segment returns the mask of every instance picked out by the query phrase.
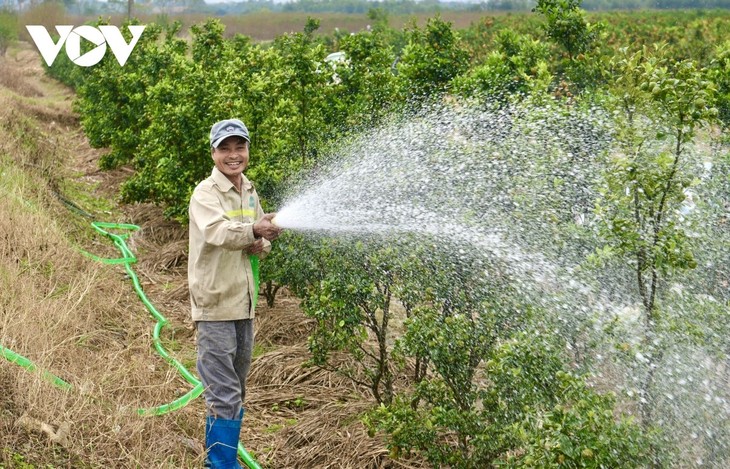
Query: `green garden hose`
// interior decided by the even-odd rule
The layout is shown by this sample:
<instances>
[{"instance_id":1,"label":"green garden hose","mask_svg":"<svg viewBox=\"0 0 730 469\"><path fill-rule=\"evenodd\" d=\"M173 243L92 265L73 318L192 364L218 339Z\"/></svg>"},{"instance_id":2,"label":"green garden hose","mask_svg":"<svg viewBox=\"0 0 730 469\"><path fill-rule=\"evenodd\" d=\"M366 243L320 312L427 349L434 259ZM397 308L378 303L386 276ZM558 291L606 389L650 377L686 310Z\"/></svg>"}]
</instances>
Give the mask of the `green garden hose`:
<instances>
[{"instance_id":1,"label":"green garden hose","mask_svg":"<svg viewBox=\"0 0 730 469\"><path fill-rule=\"evenodd\" d=\"M131 265L137 261L136 257L128 247L126 241L132 232L140 229L138 225L97 222L91 222L92 227L100 234L110 239L123 255L119 258L102 258L91 253L81 250L83 254L97 261L107 264L123 264L127 274L132 281L136 292L148 310L157 321L153 332L153 344L158 353L169 363L177 369L187 382L194 386L189 392L170 403L147 409L138 409L137 413L142 416L161 415L180 409L203 393L203 385L182 363L170 356L163 346L160 337L161 330L169 322L164 316L160 314L144 293L138 278ZM35 365L29 360L0 345L0 352L4 358L25 368L30 371L36 371ZM238 448L238 455L250 469L262 469L239 441ZM259 270L258 257L250 256L255 288L253 298L254 308L257 301L259 286ZM71 389L71 385L60 378L48 372L43 371L42 376L57 386L64 389ZM121 230L127 232L120 234L113 233L107 230Z\"/></svg>"},{"instance_id":2,"label":"green garden hose","mask_svg":"<svg viewBox=\"0 0 730 469\"><path fill-rule=\"evenodd\" d=\"M0 353L5 359L22 367L32 372L38 371L36 367L29 359L14 352L0 345ZM71 389L72 385L47 371L41 371L41 376L45 379L56 385L58 387L67 390Z\"/></svg>"},{"instance_id":3,"label":"green garden hose","mask_svg":"<svg viewBox=\"0 0 730 469\"><path fill-rule=\"evenodd\" d=\"M188 402L202 394L203 390L202 383L181 363L170 355L162 344L160 337L161 330L169 322L154 306L145 295L138 278L131 265L138 260L126 244L126 240L132 232L140 229L138 225L97 222L91 222L92 227L100 234L110 239L123 255L119 258L102 258L82 250L84 254L93 259L106 264L123 264L127 274L133 283L134 288L140 299L157 322L153 331L153 344L158 354L179 371L186 381L194 386L192 390L171 403L148 409L138 409L138 415L162 415L185 406ZM116 234L107 230L124 230L128 233Z\"/></svg>"}]
</instances>

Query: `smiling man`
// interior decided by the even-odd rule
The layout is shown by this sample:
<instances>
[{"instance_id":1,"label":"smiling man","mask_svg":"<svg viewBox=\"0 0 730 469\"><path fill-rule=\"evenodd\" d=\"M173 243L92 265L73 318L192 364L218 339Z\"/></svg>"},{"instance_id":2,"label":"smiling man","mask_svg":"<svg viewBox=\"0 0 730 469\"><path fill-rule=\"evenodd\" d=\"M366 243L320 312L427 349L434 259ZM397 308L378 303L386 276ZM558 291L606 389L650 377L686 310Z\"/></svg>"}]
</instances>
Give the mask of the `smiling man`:
<instances>
[{"instance_id":1,"label":"smiling man","mask_svg":"<svg viewBox=\"0 0 730 469\"><path fill-rule=\"evenodd\" d=\"M210 132L211 155L214 163L212 174L195 188L189 205L189 244L188 275L192 315L196 327L198 352L197 369L205 389L206 411L206 466L214 468L240 468L237 459L237 448L244 408L246 376L250 367L254 335L253 323L255 282L250 259L252 255L263 257L271 250L271 243L282 231L271 222L276 213L264 214L254 186L243 174L248 164L250 139L246 126L239 119L229 119L215 123Z\"/></svg>"}]
</instances>

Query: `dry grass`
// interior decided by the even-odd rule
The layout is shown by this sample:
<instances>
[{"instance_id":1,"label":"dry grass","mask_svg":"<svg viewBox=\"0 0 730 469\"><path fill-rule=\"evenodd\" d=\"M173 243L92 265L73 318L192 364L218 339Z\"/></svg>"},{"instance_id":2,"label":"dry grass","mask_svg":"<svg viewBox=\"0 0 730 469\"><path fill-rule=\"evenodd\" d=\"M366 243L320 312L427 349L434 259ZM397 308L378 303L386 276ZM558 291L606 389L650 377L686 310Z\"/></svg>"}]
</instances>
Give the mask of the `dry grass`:
<instances>
[{"instance_id":1,"label":"dry grass","mask_svg":"<svg viewBox=\"0 0 730 469\"><path fill-rule=\"evenodd\" d=\"M337 29L348 32L356 32L366 29L371 23L366 14L289 12L255 12L247 14L217 17L226 27L225 36L230 37L240 34L250 37L255 41L270 41L283 34L303 31L308 16L320 20L319 34L332 34ZM142 24L168 22L179 20L183 26L183 31L188 31L191 26L208 20L210 16L199 14L183 14L157 15L141 13L136 15ZM463 29L480 22L485 18L503 14L498 13L455 11L444 11L439 14L443 20L451 22L456 29ZM65 17L66 22L52 22L60 15L52 10L44 14L43 8L38 8L33 14L35 23L26 21L21 24L43 24L50 28L55 24L73 24L78 25L97 18ZM428 19L434 17L437 13L420 13L411 15L393 15L389 17L389 25L396 29L400 29L413 22L423 27ZM120 26L127 16L116 15L108 18L111 24ZM27 32L23 31L20 37L29 41Z\"/></svg>"},{"instance_id":2,"label":"dry grass","mask_svg":"<svg viewBox=\"0 0 730 469\"><path fill-rule=\"evenodd\" d=\"M201 398L176 413L156 418L138 418L135 409L168 403L191 388L151 349L151 333L154 323L119 266L107 266L80 255L76 245L101 256L118 257L108 241L94 235L86 219L69 211L56 196L71 180L87 193L85 199L114 199L114 192L129 170L101 173L95 167L100 152L89 148L69 107L69 93L39 74L26 74L29 89L39 89L39 97L24 97L16 87L0 82L0 323L0 343L34 361L40 367L73 384L71 391L60 390L39 375L0 359L0 468L25 465L83 468L164 468L201 467L204 406ZM382 441L368 437L359 417L374 404L367 393L338 375L304 365L309 357L305 343L313 323L300 312L297 299L282 290L274 308L267 308L262 300L257 313L257 341L263 351L254 361L250 375L242 440L265 468L328 468L423 467L390 461ZM174 357L194 368L194 336L189 316L185 269L187 229L162 218L159 209L148 205L136 205L98 214L100 220L137 223L143 228L129 242L139 259L135 268L149 299L171 322L163 331L163 340ZM37 56L26 47L1 59L0 70L40 70Z\"/></svg>"},{"instance_id":3,"label":"dry grass","mask_svg":"<svg viewBox=\"0 0 730 469\"><path fill-rule=\"evenodd\" d=\"M332 34L337 30L349 32L357 32L365 29L372 23L365 13L336 13L276 12L260 11L238 15L229 15L217 17L226 27L226 36L231 37L240 34L250 37L256 41L270 41L283 34L303 31L308 16L320 20L319 34ZM72 25L81 25L87 22L97 20L99 16L75 16L67 14L61 5L53 3L41 3L23 13L18 20L20 25L43 25L53 33L55 25L67 24ZM185 13L181 14L153 14L140 12L135 15L142 24L171 22L178 19L183 25L183 30L188 31L190 26L201 23L209 19L211 15ZM443 11L438 13L442 19L452 23L455 28L464 29L487 18L504 15L506 13L491 12ZM400 29L414 22L420 26L424 26L428 19L436 16L436 12L428 13L389 15L389 25L396 29ZM116 14L103 16L111 24L119 26L126 20L126 15ZM19 32L20 39L30 43L31 39L24 26Z\"/></svg>"},{"instance_id":4,"label":"dry grass","mask_svg":"<svg viewBox=\"0 0 730 469\"><path fill-rule=\"evenodd\" d=\"M18 24L23 25L44 25L48 31L55 33L55 25L80 25L84 22L75 23L73 18L66 14L63 4L50 2L39 3L22 13L19 18ZM25 27L21 27L19 33L20 39L27 41L31 40L29 35Z\"/></svg>"},{"instance_id":5,"label":"dry grass","mask_svg":"<svg viewBox=\"0 0 730 469\"><path fill-rule=\"evenodd\" d=\"M3 385L3 412L0 418L0 439L4 448L2 464L10 464L20 450L27 462L50 462L72 467L193 467L202 457L192 449L174 442L169 427L178 427L178 435L190 438L199 433L201 425L193 407L178 415L153 419L141 419L134 414L134 409L169 402L188 387L150 349L151 320L117 270L87 259L78 252L68 234L79 222L70 220L69 212L54 195L52 189L67 172L60 162L74 160L63 138L47 131L51 126L4 95L0 105L0 153L3 177L0 186L3 195L0 207L0 285L0 343L34 361L40 368L56 374L74 386L68 393L53 386L41 378L5 361L0 362ZM66 423L68 430L64 445L52 445L44 433L27 422L42 422L54 432Z\"/></svg>"},{"instance_id":6,"label":"dry grass","mask_svg":"<svg viewBox=\"0 0 730 469\"><path fill-rule=\"evenodd\" d=\"M27 77L14 71L8 67L6 68L0 68L0 86L6 88L23 97L38 97L42 96L42 92L36 87L32 83L28 82Z\"/></svg>"},{"instance_id":7,"label":"dry grass","mask_svg":"<svg viewBox=\"0 0 730 469\"><path fill-rule=\"evenodd\" d=\"M256 40L271 40L281 34L295 32L302 32L309 16L320 20L320 27L319 32L323 34L332 34L336 29L349 32L356 32L364 30L371 25L371 21L366 14L285 12L275 13L260 12L238 16L226 16L221 19L226 26L226 33L230 35L241 34L251 37ZM463 29L478 23L485 17L493 17L496 13L455 11L444 11L439 14L442 19L453 24L455 29ZM420 13L411 15L389 15L389 25L394 29L399 30L413 23L423 27L429 18L435 17L437 13Z\"/></svg>"},{"instance_id":8,"label":"dry grass","mask_svg":"<svg viewBox=\"0 0 730 469\"><path fill-rule=\"evenodd\" d=\"M271 311L265 307L264 297L260 298L263 314L259 314L255 340L259 343L275 345L292 345L305 343L314 325L314 320L306 317L300 312L298 299L290 294L286 288L281 288L277 294L275 311Z\"/></svg>"}]
</instances>

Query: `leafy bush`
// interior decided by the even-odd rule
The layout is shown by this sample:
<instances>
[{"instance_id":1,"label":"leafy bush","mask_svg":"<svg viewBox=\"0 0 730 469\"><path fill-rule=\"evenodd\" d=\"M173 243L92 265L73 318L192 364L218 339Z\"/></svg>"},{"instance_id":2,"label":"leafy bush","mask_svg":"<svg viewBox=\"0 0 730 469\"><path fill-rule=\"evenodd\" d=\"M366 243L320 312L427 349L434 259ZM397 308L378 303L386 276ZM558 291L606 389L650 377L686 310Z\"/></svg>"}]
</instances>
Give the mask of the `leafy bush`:
<instances>
[{"instance_id":1,"label":"leafy bush","mask_svg":"<svg viewBox=\"0 0 730 469\"><path fill-rule=\"evenodd\" d=\"M564 48L571 59L592 49L597 38L600 26L592 25L585 20L585 14L580 8L581 0L538 0L534 10L544 16L547 23L544 27L548 37Z\"/></svg>"},{"instance_id":2,"label":"leafy bush","mask_svg":"<svg viewBox=\"0 0 730 469\"><path fill-rule=\"evenodd\" d=\"M730 128L730 41L729 41L717 46L714 58L708 70L709 80L715 84L717 88L717 95L716 106L718 110L718 118L725 128Z\"/></svg>"},{"instance_id":3,"label":"leafy bush","mask_svg":"<svg viewBox=\"0 0 730 469\"><path fill-rule=\"evenodd\" d=\"M192 53L199 61L191 61L185 56L186 49L175 40L167 41L164 47L156 49L139 68L139 73L146 73L147 79L130 80L128 85L141 87L133 94L138 98L130 109L137 109L143 118L132 124L125 138L117 141L113 147L124 152L119 156L129 157L137 172L122 185L122 196L125 201L155 201L166 206L165 215L182 220L187 216L187 203L197 182L208 176L212 167L208 135L213 122L230 116L232 93L226 87L232 86L227 75L222 75L223 70L212 69L206 64L220 62L222 54L231 54L222 38L223 28L217 20L212 20L202 26L193 28Z\"/></svg>"},{"instance_id":4,"label":"leafy bush","mask_svg":"<svg viewBox=\"0 0 730 469\"><path fill-rule=\"evenodd\" d=\"M392 331L389 326L393 313L391 306L393 301L394 265L394 255L392 247L343 242L336 240L325 240L316 251L310 251L314 269L310 270L303 295L302 310L316 321L315 329L309 339L309 346L314 364L341 373L356 382L369 388L377 402L390 403L394 395L394 377L391 365L390 335ZM337 353L343 351L354 358L354 362L338 360Z\"/></svg>"},{"instance_id":5,"label":"leafy bush","mask_svg":"<svg viewBox=\"0 0 730 469\"><path fill-rule=\"evenodd\" d=\"M464 391L474 399L465 406L460 404L460 398L449 391L449 377L439 372L434 378L424 380L416 390L414 398L401 397L391 406L382 405L364 419L372 431L385 430L392 456L404 455L416 451L435 467L443 465L468 469L488 467L640 467L650 462L651 435L628 417L614 417L614 398L610 395L600 395L586 386L582 378L571 373L565 368L559 341L534 330L530 333L522 333L487 350L480 371L483 376Z\"/></svg>"},{"instance_id":6,"label":"leafy bush","mask_svg":"<svg viewBox=\"0 0 730 469\"><path fill-rule=\"evenodd\" d=\"M519 34L509 30L503 30L496 39L496 49L487 56L485 63L471 69L466 73L454 80L454 89L460 94L466 96L510 96L516 94L527 94L545 92L553 79L548 67L549 50L545 44L528 36Z\"/></svg>"},{"instance_id":7,"label":"leafy bush","mask_svg":"<svg viewBox=\"0 0 730 469\"><path fill-rule=\"evenodd\" d=\"M451 24L442 20L438 17L428 19L425 29L420 29L414 25L408 32L408 42L403 51L402 57L397 67L399 84L403 95L417 100L428 99L448 91L452 79L464 72L468 67L468 54L461 45L459 35L451 28Z\"/></svg>"},{"instance_id":8,"label":"leafy bush","mask_svg":"<svg viewBox=\"0 0 730 469\"><path fill-rule=\"evenodd\" d=\"M340 131L357 131L357 129L366 129L379 124L385 116L397 109L401 100L397 93L397 84L392 71L392 65L395 59L393 48L387 41L387 35L377 28L371 33L363 33L346 36L339 45L345 54L346 60L344 64L337 64L333 71L339 81L334 92L334 98L337 108L335 123Z\"/></svg>"},{"instance_id":9,"label":"leafy bush","mask_svg":"<svg viewBox=\"0 0 730 469\"><path fill-rule=\"evenodd\" d=\"M17 15L9 11L4 10L0 10L0 57L4 56L10 44L18 38L18 24Z\"/></svg>"},{"instance_id":10,"label":"leafy bush","mask_svg":"<svg viewBox=\"0 0 730 469\"><path fill-rule=\"evenodd\" d=\"M167 30L164 42L158 46L160 36L164 31L156 25L150 24L145 29L128 61L123 68L109 53L99 64L87 70L88 74L77 87L78 99L75 104L75 109L81 117L81 122L92 147L110 147L110 153L103 156L100 162L102 168L108 169L132 162L140 145L139 135L150 123L146 113L148 105L153 104L148 95L149 88L160 80L162 76L171 76L175 70L176 59L185 53L185 42L173 37L179 29L180 24L174 24ZM125 24L121 29L124 34L129 34Z\"/></svg>"}]
</instances>

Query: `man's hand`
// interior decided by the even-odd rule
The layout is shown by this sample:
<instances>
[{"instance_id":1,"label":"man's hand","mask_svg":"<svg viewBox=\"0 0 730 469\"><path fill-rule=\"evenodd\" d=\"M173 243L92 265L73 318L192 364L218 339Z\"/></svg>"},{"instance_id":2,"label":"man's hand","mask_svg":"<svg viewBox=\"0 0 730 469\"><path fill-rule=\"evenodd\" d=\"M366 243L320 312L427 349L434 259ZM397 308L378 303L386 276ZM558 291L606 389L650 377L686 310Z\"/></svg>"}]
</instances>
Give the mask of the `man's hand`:
<instances>
[{"instance_id":1,"label":"man's hand","mask_svg":"<svg viewBox=\"0 0 730 469\"><path fill-rule=\"evenodd\" d=\"M263 252L264 247L264 243L263 238L259 238L255 240L253 244L249 245L244 251L245 253L251 255L258 254L262 252Z\"/></svg>"},{"instance_id":2,"label":"man's hand","mask_svg":"<svg viewBox=\"0 0 730 469\"><path fill-rule=\"evenodd\" d=\"M283 230L272 223L271 220L275 217L276 213L265 214L262 218L253 225L253 233L256 238L260 238L262 237L270 241L276 239Z\"/></svg>"}]
</instances>

